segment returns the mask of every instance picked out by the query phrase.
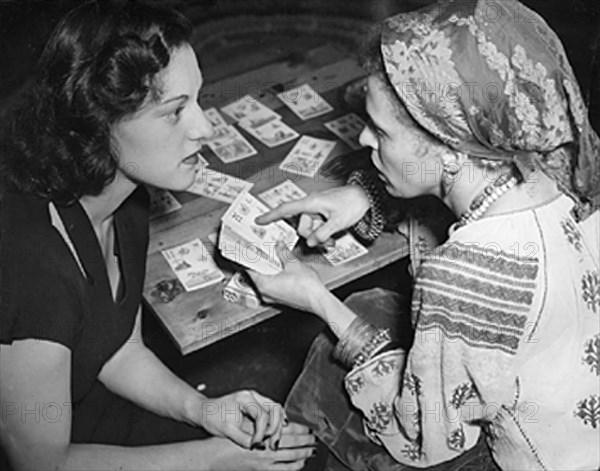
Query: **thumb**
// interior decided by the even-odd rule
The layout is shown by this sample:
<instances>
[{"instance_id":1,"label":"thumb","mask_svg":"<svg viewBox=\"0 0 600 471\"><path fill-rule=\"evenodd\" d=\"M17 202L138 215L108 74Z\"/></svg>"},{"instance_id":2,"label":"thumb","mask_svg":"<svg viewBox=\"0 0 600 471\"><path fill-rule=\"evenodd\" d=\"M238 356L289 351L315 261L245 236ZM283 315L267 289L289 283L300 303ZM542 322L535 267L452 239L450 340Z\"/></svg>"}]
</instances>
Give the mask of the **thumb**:
<instances>
[{"instance_id":1,"label":"thumb","mask_svg":"<svg viewBox=\"0 0 600 471\"><path fill-rule=\"evenodd\" d=\"M331 236L338 231L337 225L330 221L328 221L317 228L307 239L307 246L312 247L319 245L332 244Z\"/></svg>"},{"instance_id":2,"label":"thumb","mask_svg":"<svg viewBox=\"0 0 600 471\"><path fill-rule=\"evenodd\" d=\"M260 288L260 287L265 276L268 276L260 273L254 270L250 269L246 270L246 273L252 281L256 287Z\"/></svg>"}]
</instances>

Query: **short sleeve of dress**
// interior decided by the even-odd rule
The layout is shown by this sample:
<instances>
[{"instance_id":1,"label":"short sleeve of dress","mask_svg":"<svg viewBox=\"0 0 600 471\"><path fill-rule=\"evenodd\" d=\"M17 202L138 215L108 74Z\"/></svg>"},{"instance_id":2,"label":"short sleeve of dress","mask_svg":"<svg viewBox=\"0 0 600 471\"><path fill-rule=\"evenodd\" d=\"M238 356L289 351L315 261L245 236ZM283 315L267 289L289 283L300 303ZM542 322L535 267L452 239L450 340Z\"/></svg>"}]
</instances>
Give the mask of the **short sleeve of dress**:
<instances>
[{"instance_id":1,"label":"short sleeve of dress","mask_svg":"<svg viewBox=\"0 0 600 471\"><path fill-rule=\"evenodd\" d=\"M2 297L0 315L0 343L9 344L16 340L31 338L53 341L72 349L77 336L82 314L79 291L85 288L78 280L81 276L71 253L58 233L52 226L49 220L46 202L36 198L13 195L8 195L2 203L1 274Z\"/></svg>"}]
</instances>

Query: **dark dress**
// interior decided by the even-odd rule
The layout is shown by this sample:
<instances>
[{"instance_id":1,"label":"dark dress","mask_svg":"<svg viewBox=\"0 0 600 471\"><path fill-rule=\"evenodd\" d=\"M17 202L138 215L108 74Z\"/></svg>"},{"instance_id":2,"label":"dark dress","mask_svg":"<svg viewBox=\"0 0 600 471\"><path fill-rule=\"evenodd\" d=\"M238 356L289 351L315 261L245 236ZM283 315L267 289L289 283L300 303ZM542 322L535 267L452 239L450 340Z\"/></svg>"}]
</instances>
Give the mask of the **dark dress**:
<instances>
[{"instance_id":1,"label":"dark dress","mask_svg":"<svg viewBox=\"0 0 600 471\"><path fill-rule=\"evenodd\" d=\"M115 212L115 253L118 257L122 276L116 303L113 298L103 256L90 221L79 202L67 207L56 206L83 268L84 275L60 233L52 225L48 207L50 201L28 195L5 193L2 204L2 254L1 263L2 307L0 311L0 342L7 345L18 339L40 339L60 343L71 350L72 442L130 445L150 444L206 436L202 431L146 412L109 392L96 378L105 363L125 342L132 333L136 314L141 302L148 243L148 199L146 191L140 187Z\"/></svg>"}]
</instances>

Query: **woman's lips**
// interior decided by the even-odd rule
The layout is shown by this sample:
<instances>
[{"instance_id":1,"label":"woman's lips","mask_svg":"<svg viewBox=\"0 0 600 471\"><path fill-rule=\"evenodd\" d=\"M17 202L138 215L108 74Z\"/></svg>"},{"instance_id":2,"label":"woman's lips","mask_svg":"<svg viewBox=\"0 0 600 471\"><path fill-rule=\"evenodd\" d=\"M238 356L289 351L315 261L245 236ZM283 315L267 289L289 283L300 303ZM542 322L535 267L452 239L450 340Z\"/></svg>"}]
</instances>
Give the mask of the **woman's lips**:
<instances>
[{"instance_id":1,"label":"woman's lips","mask_svg":"<svg viewBox=\"0 0 600 471\"><path fill-rule=\"evenodd\" d=\"M186 158L182 161L184 164L192 166L196 166L199 162L199 157L197 153L194 153Z\"/></svg>"}]
</instances>

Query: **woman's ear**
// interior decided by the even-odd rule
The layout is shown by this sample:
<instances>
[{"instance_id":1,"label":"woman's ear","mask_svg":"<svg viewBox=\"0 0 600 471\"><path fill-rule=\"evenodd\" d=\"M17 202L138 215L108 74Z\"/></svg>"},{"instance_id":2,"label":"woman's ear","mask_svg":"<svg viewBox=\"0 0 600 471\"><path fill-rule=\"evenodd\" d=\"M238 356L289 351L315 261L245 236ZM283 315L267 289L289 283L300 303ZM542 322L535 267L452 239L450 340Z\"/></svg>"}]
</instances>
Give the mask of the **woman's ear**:
<instances>
[{"instance_id":1,"label":"woman's ear","mask_svg":"<svg viewBox=\"0 0 600 471\"><path fill-rule=\"evenodd\" d=\"M466 153L449 150L440 155L442 171L441 169L441 179L442 197L446 197L449 194L461 173L461 169L468 159L468 157Z\"/></svg>"}]
</instances>

